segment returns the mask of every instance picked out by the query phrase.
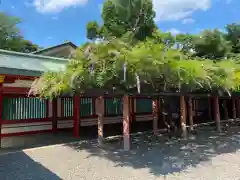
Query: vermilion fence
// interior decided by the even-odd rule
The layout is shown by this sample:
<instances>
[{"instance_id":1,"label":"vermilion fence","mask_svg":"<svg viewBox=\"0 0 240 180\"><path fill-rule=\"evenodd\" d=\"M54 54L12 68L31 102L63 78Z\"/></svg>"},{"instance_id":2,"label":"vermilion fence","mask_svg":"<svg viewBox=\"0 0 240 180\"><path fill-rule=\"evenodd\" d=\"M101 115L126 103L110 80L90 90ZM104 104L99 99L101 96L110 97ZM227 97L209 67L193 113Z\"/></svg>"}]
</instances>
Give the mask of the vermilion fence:
<instances>
[{"instance_id":1,"label":"vermilion fence","mask_svg":"<svg viewBox=\"0 0 240 180\"><path fill-rule=\"evenodd\" d=\"M56 117L53 117L52 105L50 100L44 100L34 97L28 97L21 95L8 95L4 94L3 101L3 116L2 121L3 129L2 134L13 134L22 131L26 132L39 131L51 131L53 126L53 118L54 118L58 121L56 129L72 128L73 122L73 97L62 97L57 99L57 103L56 111L57 109ZM134 112L132 112L133 118L137 121L148 121L152 119L152 99L148 97L137 97L132 103L131 105ZM80 117L83 121L80 120L80 122L87 120L84 126L93 125L97 125L97 119L95 103L96 98L90 97L81 97L80 100ZM111 125L111 122L115 123L119 123L122 121L117 121L118 116L122 116L123 107L121 98L113 98L107 97L104 104L105 108L105 117L110 117L105 121ZM197 111L201 113L208 114L208 99L198 101L198 105L194 109L197 115ZM179 99L177 98L169 102L165 101L166 104L171 105L173 116L175 112L175 114L179 114ZM161 114L166 111L161 103L160 105ZM195 117L195 122L199 123L198 121Z\"/></svg>"},{"instance_id":2,"label":"vermilion fence","mask_svg":"<svg viewBox=\"0 0 240 180\"><path fill-rule=\"evenodd\" d=\"M3 102L3 122L7 121L20 122L24 120L32 121L39 120L45 120L49 118L49 100L40 99L35 97L31 97L12 95L4 95ZM123 105L122 107L122 102L121 98L109 98L109 97L105 99L105 116L118 116L122 115ZM96 116L95 98L88 97L80 98L81 104L80 109L81 117L84 118L92 117ZM58 118L63 118L68 119L73 117L73 97L62 97L57 100L61 102L60 104L61 112ZM136 114L152 114L152 100L149 98L140 98L136 99L136 103L135 108L136 110Z\"/></svg>"},{"instance_id":3,"label":"vermilion fence","mask_svg":"<svg viewBox=\"0 0 240 180\"><path fill-rule=\"evenodd\" d=\"M9 121L13 122L11 123L22 121L27 121L25 120L32 121L37 121L35 120L42 121L47 120L48 116L48 100L42 100L38 98L28 97L24 96L4 95L3 100L3 123Z\"/></svg>"}]
</instances>

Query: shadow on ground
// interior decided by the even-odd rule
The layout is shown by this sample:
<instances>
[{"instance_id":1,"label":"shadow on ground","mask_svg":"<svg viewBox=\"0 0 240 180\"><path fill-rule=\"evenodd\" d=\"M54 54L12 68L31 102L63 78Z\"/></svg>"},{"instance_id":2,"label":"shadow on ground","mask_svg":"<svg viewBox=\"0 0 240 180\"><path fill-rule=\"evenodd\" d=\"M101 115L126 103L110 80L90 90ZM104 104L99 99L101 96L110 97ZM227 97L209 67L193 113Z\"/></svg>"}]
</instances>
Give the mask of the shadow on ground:
<instances>
[{"instance_id":1,"label":"shadow on ground","mask_svg":"<svg viewBox=\"0 0 240 180\"><path fill-rule=\"evenodd\" d=\"M162 175L167 175L176 172L180 172L191 166L194 167L204 162L209 161L214 157L223 153L233 153L240 149L240 127L232 127L220 133L215 132L212 127L198 129L197 134L189 136L187 140L173 139L169 139L168 136L154 136L150 134L140 135L132 137L132 144L130 152L124 152L122 149L122 140L107 141L102 148L99 148L96 140L93 140L85 142L74 143L65 145L79 151L84 150L89 152L91 156L96 156L107 159L116 163L116 166L129 166L136 169L148 168L151 173L157 176Z\"/></svg>"},{"instance_id":2,"label":"shadow on ground","mask_svg":"<svg viewBox=\"0 0 240 180\"><path fill-rule=\"evenodd\" d=\"M28 155L23 152L19 152L17 153L1 155L0 156L0 179L3 180L31 180L29 179L38 180L48 179L51 180L61 180L61 178L42 165L35 161L31 159Z\"/></svg>"}]
</instances>

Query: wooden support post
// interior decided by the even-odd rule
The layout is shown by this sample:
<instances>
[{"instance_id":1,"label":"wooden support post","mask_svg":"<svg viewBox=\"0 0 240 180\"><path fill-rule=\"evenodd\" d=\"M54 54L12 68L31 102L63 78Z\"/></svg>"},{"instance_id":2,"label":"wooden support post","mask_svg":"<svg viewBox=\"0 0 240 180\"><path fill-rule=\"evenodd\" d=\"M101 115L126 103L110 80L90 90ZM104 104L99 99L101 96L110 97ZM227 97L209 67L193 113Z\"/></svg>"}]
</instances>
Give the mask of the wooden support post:
<instances>
[{"instance_id":1,"label":"wooden support post","mask_svg":"<svg viewBox=\"0 0 240 180\"><path fill-rule=\"evenodd\" d=\"M213 99L214 113L214 117L216 125L216 129L219 133L221 130L220 117L219 104L219 100L218 96L214 96Z\"/></svg>"},{"instance_id":2,"label":"wooden support post","mask_svg":"<svg viewBox=\"0 0 240 180\"><path fill-rule=\"evenodd\" d=\"M186 138L187 137L186 124L186 107L185 100L184 96L180 96L180 120L182 135L183 138Z\"/></svg>"},{"instance_id":3,"label":"wooden support post","mask_svg":"<svg viewBox=\"0 0 240 180\"><path fill-rule=\"evenodd\" d=\"M3 95L2 88L2 84L0 81L0 149L1 147L1 143L2 145L1 141L2 137L1 139L2 135L2 127L3 113Z\"/></svg>"},{"instance_id":4,"label":"wooden support post","mask_svg":"<svg viewBox=\"0 0 240 180\"><path fill-rule=\"evenodd\" d=\"M135 99L137 98L133 97L131 99L131 108L130 106L131 110L131 122L134 122L136 119L136 113L135 115L136 111L135 108L136 110L135 106L136 102Z\"/></svg>"},{"instance_id":5,"label":"wooden support post","mask_svg":"<svg viewBox=\"0 0 240 180\"><path fill-rule=\"evenodd\" d=\"M236 115L237 113L237 118L240 118L240 107L239 98L236 98L236 113L237 111Z\"/></svg>"},{"instance_id":6,"label":"wooden support post","mask_svg":"<svg viewBox=\"0 0 240 180\"><path fill-rule=\"evenodd\" d=\"M153 115L153 132L156 136L158 133L158 127L159 115L160 107L160 103L158 98L154 99L152 101L152 107L153 113L152 111Z\"/></svg>"},{"instance_id":7,"label":"wooden support post","mask_svg":"<svg viewBox=\"0 0 240 180\"><path fill-rule=\"evenodd\" d=\"M236 113L236 98L233 97L232 99L232 103L233 115L233 119L236 119L237 118Z\"/></svg>"},{"instance_id":8,"label":"wooden support post","mask_svg":"<svg viewBox=\"0 0 240 180\"><path fill-rule=\"evenodd\" d=\"M228 112L227 99L225 99L223 103L224 112L224 116L225 120L228 120L229 116L228 118Z\"/></svg>"},{"instance_id":9,"label":"wooden support post","mask_svg":"<svg viewBox=\"0 0 240 180\"><path fill-rule=\"evenodd\" d=\"M55 132L57 131L57 115L58 109L57 105L58 105L56 97L55 99L52 99L52 104L51 102L52 106L52 131Z\"/></svg>"},{"instance_id":10,"label":"wooden support post","mask_svg":"<svg viewBox=\"0 0 240 180\"><path fill-rule=\"evenodd\" d=\"M189 128L190 132L194 130L193 125L194 125L193 120L193 110L192 103L192 99L190 96L188 99L188 112L189 122L190 130Z\"/></svg>"},{"instance_id":11,"label":"wooden support post","mask_svg":"<svg viewBox=\"0 0 240 180\"><path fill-rule=\"evenodd\" d=\"M73 111L74 110L73 114L74 116L73 131L73 136L75 137L79 137L80 121L80 96L76 95L74 97Z\"/></svg>"},{"instance_id":12,"label":"wooden support post","mask_svg":"<svg viewBox=\"0 0 240 180\"><path fill-rule=\"evenodd\" d=\"M129 149L130 151L130 114L129 101L129 97L130 96L126 95L123 98L123 138L124 150L128 151Z\"/></svg>"},{"instance_id":13,"label":"wooden support post","mask_svg":"<svg viewBox=\"0 0 240 180\"><path fill-rule=\"evenodd\" d=\"M208 97L208 115L210 120L213 120L212 115L212 101L211 103L212 99L211 97Z\"/></svg>"},{"instance_id":14,"label":"wooden support post","mask_svg":"<svg viewBox=\"0 0 240 180\"><path fill-rule=\"evenodd\" d=\"M6 76L0 76L0 149L2 146L2 142L1 144L2 140L1 141L2 138L2 127L3 113L3 84L5 77Z\"/></svg>"},{"instance_id":15,"label":"wooden support post","mask_svg":"<svg viewBox=\"0 0 240 180\"><path fill-rule=\"evenodd\" d=\"M100 146L103 145L104 136L103 132L104 128L104 100L103 96L99 96L101 97L97 98L96 108L98 117L98 142Z\"/></svg>"},{"instance_id":16,"label":"wooden support post","mask_svg":"<svg viewBox=\"0 0 240 180\"><path fill-rule=\"evenodd\" d=\"M194 121L197 121L197 114L196 101L198 100L194 99L191 101L193 101L193 105L194 117Z\"/></svg>"}]
</instances>

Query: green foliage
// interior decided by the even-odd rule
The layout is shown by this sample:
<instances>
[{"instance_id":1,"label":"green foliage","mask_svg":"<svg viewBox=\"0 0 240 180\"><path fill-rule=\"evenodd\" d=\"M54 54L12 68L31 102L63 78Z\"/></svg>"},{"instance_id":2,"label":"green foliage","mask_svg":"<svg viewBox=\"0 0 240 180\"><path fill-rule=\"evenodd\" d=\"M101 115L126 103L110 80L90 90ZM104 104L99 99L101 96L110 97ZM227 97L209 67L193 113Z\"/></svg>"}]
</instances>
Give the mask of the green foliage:
<instances>
[{"instance_id":1,"label":"green foliage","mask_svg":"<svg viewBox=\"0 0 240 180\"><path fill-rule=\"evenodd\" d=\"M227 26L227 33L220 32L219 30L205 30L198 35L186 34L179 34L174 36L170 33L165 33L158 30L154 22L155 13L153 9L152 0L105 0L102 12L103 23L100 27L96 21L89 22L87 26L87 37L91 40L101 39L101 43L86 43L78 49L75 57L69 63L65 71L58 73L45 73L38 82L34 83L32 89L33 93L45 98L49 98L68 93L70 94L87 92L91 89L103 89L106 91L113 91L124 93L153 93L166 91L170 92L183 91L189 92L196 91L223 91L228 93L240 90L240 68L238 51L239 41L239 25L233 24Z\"/></svg>"},{"instance_id":2,"label":"green foliage","mask_svg":"<svg viewBox=\"0 0 240 180\"><path fill-rule=\"evenodd\" d=\"M100 32L98 23L96 21L92 21L88 23L87 26L87 38L91 40L95 40L93 39L99 38L99 36Z\"/></svg>"},{"instance_id":3,"label":"green foliage","mask_svg":"<svg viewBox=\"0 0 240 180\"><path fill-rule=\"evenodd\" d=\"M153 10L153 5L151 0L106 0L103 6L102 13L103 25L99 28L96 22L90 22L87 26L87 34L89 39L95 39L99 37L104 37L106 40L110 37L114 37L119 38L123 36L129 32L134 32L134 38L138 40L143 40L147 37L152 35L153 30L156 26L154 22L155 13Z\"/></svg>"},{"instance_id":4,"label":"green foliage","mask_svg":"<svg viewBox=\"0 0 240 180\"><path fill-rule=\"evenodd\" d=\"M239 64L231 60L223 60L216 62L209 59L190 59L183 54L180 50L171 48L162 43L156 43L155 39L150 38L145 41L140 42L133 46L131 46L118 39L114 39L97 44L89 44L87 47L77 50L76 58L70 61L67 67L66 71L58 73L47 73L42 76L32 89L38 94L45 98L57 96L66 93L82 93L94 88L101 88L110 91L114 88L116 92L123 92L127 93L138 92L144 92L153 93L165 91L191 91L202 90L215 91L219 89L226 92L238 90L240 86L240 71ZM126 68L124 72L124 64Z\"/></svg>"},{"instance_id":5,"label":"green foliage","mask_svg":"<svg viewBox=\"0 0 240 180\"><path fill-rule=\"evenodd\" d=\"M224 38L224 34L218 30L216 29L214 30L206 30L201 33L200 36L194 38L194 45L195 55L201 57L216 59L222 58L226 56L230 51L230 43Z\"/></svg>"},{"instance_id":6,"label":"green foliage","mask_svg":"<svg viewBox=\"0 0 240 180\"><path fill-rule=\"evenodd\" d=\"M176 45L179 50L180 48L183 53L189 53L192 49L193 51L193 41L195 37L194 35L188 34L177 34L176 37Z\"/></svg>"},{"instance_id":7,"label":"green foliage","mask_svg":"<svg viewBox=\"0 0 240 180\"><path fill-rule=\"evenodd\" d=\"M232 50L232 52L238 54L236 53L240 53L240 24L232 23L234 24L231 24L227 25L226 30L227 30L226 39L231 42Z\"/></svg>"},{"instance_id":8,"label":"green foliage","mask_svg":"<svg viewBox=\"0 0 240 180\"><path fill-rule=\"evenodd\" d=\"M24 40L24 38L20 35L19 30L17 27L17 23L18 24L21 22L20 19L0 12L0 49L22 52L27 53L35 51L38 49L38 46L34 44L33 45L30 41Z\"/></svg>"}]
</instances>

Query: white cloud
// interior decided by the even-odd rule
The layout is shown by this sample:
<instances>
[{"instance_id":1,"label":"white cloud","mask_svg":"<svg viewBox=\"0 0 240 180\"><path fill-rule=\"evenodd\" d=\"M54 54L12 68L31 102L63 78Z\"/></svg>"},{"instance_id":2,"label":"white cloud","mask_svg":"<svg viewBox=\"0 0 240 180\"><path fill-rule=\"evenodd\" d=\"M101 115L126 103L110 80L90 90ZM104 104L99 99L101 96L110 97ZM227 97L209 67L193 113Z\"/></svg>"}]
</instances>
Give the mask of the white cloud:
<instances>
[{"instance_id":1,"label":"white cloud","mask_svg":"<svg viewBox=\"0 0 240 180\"><path fill-rule=\"evenodd\" d=\"M39 12L44 13L50 13L59 12L66 8L73 7L79 5L84 5L89 1L87 0L34 0L34 5Z\"/></svg>"},{"instance_id":2,"label":"white cloud","mask_svg":"<svg viewBox=\"0 0 240 180\"><path fill-rule=\"evenodd\" d=\"M185 18L187 19L183 19L182 24L191 24L195 23L195 20L191 18Z\"/></svg>"},{"instance_id":3,"label":"white cloud","mask_svg":"<svg viewBox=\"0 0 240 180\"><path fill-rule=\"evenodd\" d=\"M177 29L173 28L170 29L166 31L169 32L173 35L176 35L181 33L181 31Z\"/></svg>"},{"instance_id":4,"label":"white cloud","mask_svg":"<svg viewBox=\"0 0 240 180\"><path fill-rule=\"evenodd\" d=\"M154 10L155 8L156 14L156 21L176 20L178 20L191 17L191 16L195 11L200 10L205 11L209 9L211 5L211 0L199 0L201 1L193 0L153 0Z\"/></svg>"}]
</instances>

